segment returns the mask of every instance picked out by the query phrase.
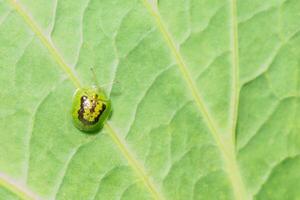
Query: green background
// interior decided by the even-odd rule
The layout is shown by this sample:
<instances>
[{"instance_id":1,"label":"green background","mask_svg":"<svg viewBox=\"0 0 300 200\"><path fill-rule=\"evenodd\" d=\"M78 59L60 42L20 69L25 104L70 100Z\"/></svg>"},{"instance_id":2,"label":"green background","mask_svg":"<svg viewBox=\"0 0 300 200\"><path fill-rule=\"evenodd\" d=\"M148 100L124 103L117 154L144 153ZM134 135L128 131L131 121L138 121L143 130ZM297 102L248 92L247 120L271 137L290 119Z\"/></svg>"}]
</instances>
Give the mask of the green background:
<instances>
[{"instance_id":1,"label":"green background","mask_svg":"<svg viewBox=\"0 0 300 200\"><path fill-rule=\"evenodd\" d=\"M296 200L300 199L300 118L299 114L300 70L300 0L130 0L0 0L0 200L22 199L109 200L142 200L147 199L170 200ZM79 131L72 125L70 113L72 96L77 87L94 85L90 67L95 67L97 77L112 101L113 115L97 135L88 135ZM118 87L114 82L121 83L121 92Z\"/></svg>"}]
</instances>

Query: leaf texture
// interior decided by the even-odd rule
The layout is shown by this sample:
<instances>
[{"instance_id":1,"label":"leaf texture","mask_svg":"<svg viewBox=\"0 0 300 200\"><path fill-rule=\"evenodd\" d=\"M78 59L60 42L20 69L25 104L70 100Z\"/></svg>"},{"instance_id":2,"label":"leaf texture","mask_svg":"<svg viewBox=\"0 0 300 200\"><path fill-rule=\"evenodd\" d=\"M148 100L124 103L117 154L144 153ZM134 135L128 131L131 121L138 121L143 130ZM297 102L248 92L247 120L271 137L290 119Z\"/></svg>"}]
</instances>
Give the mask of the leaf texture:
<instances>
[{"instance_id":1,"label":"leaf texture","mask_svg":"<svg viewBox=\"0 0 300 200\"><path fill-rule=\"evenodd\" d=\"M0 199L72 199L77 200L116 199L199 200L203 199L216 200L295 200L299 198L300 168L299 101L300 45L298 12L300 8L300 2L296 0L228 0L224 1L212 0L80 0L76 1L68 0L39 1L29 0L0 0L0 161ZM95 69L97 77L111 98L113 110L112 116L97 135L83 134L72 125L70 111L72 96L76 88L95 84L90 70L91 66ZM114 82L118 82L123 86L119 95L117 86Z\"/></svg>"}]
</instances>

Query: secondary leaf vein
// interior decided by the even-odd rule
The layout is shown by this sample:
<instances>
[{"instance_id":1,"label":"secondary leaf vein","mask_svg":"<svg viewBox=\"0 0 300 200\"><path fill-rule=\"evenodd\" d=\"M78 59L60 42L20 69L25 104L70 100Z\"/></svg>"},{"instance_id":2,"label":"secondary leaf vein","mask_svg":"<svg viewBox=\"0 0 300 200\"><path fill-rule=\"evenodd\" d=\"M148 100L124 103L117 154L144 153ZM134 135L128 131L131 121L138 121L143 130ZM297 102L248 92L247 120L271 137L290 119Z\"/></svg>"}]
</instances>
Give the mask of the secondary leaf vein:
<instances>
[{"instance_id":1,"label":"secondary leaf vein","mask_svg":"<svg viewBox=\"0 0 300 200\"><path fill-rule=\"evenodd\" d=\"M225 145L225 141L223 141L219 133L216 125L208 110L205 105L203 100L197 89L196 85L193 80L188 69L171 35L166 28L161 17L158 12L147 0L142 0L146 8L153 17L159 30L160 31L176 61L179 68L191 92L197 106L200 112L201 112L212 135L223 156L224 159L227 166L227 172L231 181L234 191L236 198L240 200L248 199L245 192L245 188L242 182L238 165L236 160L233 144ZM232 6L236 7L236 1L232 2ZM238 96L234 95L234 99L238 99ZM234 57L238 56L236 51ZM233 59L237 62L237 57ZM235 69L237 72L233 73L236 74L239 72Z\"/></svg>"},{"instance_id":2,"label":"secondary leaf vein","mask_svg":"<svg viewBox=\"0 0 300 200\"><path fill-rule=\"evenodd\" d=\"M31 193L31 192L19 185L15 182L11 180L7 177L1 174L0 175L0 186L1 186L12 192L19 197L24 200L39 200L40 198L36 196L37 195Z\"/></svg>"}]
</instances>

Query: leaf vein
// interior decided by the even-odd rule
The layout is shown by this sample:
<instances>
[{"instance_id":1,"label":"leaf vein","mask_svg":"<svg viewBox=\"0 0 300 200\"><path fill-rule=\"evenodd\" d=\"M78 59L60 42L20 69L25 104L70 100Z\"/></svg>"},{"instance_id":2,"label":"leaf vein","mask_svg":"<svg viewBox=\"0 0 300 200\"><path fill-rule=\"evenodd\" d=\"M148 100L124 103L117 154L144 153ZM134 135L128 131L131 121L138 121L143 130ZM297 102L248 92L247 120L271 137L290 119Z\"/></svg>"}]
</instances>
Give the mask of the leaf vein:
<instances>
[{"instance_id":1,"label":"leaf vein","mask_svg":"<svg viewBox=\"0 0 300 200\"><path fill-rule=\"evenodd\" d=\"M218 133L218 129L201 96L198 90L182 57L171 35L166 28L160 15L147 0L142 0L146 8L153 17L156 24L163 37L175 59L184 79L186 82L189 89L190 90L199 110L202 114L205 121L219 149L222 154L224 159L227 166L227 172L231 181L235 193L236 199L243 200L247 199L245 192L244 193L245 188L241 180L240 174L238 166L233 148L233 144L225 145L225 144L221 137ZM236 2L231 1L232 6L236 7ZM239 191L242 190L242 192Z\"/></svg>"},{"instance_id":2,"label":"leaf vein","mask_svg":"<svg viewBox=\"0 0 300 200\"><path fill-rule=\"evenodd\" d=\"M35 23L29 16L19 3L15 0L7 0L10 5L16 10L26 23L32 30L37 36L43 44L49 51L53 57L59 65L68 76L73 83L75 87L80 88L81 86L79 79L74 75L74 73L68 65L67 65L58 51L53 45L51 41L46 37ZM164 198L157 192L156 187L151 182L146 174L144 169L140 166L124 144L123 144L112 127L106 123L104 127L108 130L109 134L120 150L123 155L131 165L135 171L143 181L145 185L149 190L152 194L154 198L160 200Z\"/></svg>"},{"instance_id":3,"label":"leaf vein","mask_svg":"<svg viewBox=\"0 0 300 200\"><path fill-rule=\"evenodd\" d=\"M104 125L108 132L108 133L111 137L118 147L119 149L128 161L129 165L134 169L137 175L139 175L139 176L143 182L147 187L152 195L153 195L154 199L160 200L164 199L160 193L157 190L155 186L150 180L150 179L146 173L144 172L146 171L142 166L133 156L129 149L121 140L118 135L115 131L111 126L110 124L106 122L105 125Z\"/></svg>"},{"instance_id":4,"label":"leaf vein","mask_svg":"<svg viewBox=\"0 0 300 200\"><path fill-rule=\"evenodd\" d=\"M10 178L5 175L1 173L0 174L0 186L1 186L8 190L12 192L19 197L24 200L39 200L42 199L35 194L34 194L22 185L19 184Z\"/></svg>"},{"instance_id":5,"label":"leaf vein","mask_svg":"<svg viewBox=\"0 0 300 200\"><path fill-rule=\"evenodd\" d=\"M55 59L63 70L68 75L70 79L77 88L81 87L80 81L78 79L74 74L69 66L65 63L63 59L58 52L58 51L54 46L50 40L50 39L45 36L40 29L36 24L16 0L7 0L10 5L16 10L26 23L36 35L47 49L50 53Z\"/></svg>"}]
</instances>

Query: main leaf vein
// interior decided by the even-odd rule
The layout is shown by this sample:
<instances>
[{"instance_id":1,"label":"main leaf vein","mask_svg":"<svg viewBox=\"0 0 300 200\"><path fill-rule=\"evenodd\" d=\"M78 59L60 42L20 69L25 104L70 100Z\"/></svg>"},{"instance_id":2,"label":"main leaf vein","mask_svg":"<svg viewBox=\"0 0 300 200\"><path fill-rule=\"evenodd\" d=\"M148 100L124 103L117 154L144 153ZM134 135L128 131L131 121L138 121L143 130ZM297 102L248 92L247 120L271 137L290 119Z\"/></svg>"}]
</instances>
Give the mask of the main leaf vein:
<instances>
[{"instance_id":1,"label":"main leaf vein","mask_svg":"<svg viewBox=\"0 0 300 200\"><path fill-rule=\"evenodd\" d=\"M50 40L46 37L37 25L26 12L19 3L15 0L7 0L8 2L17 12L23 19L26 23L37 36L45 47L49 50L50 53L59 65L68 76L70 80L71 80L75 87L80 88L81 86L79 79L75 75L71 68L67 65L63 58L58 51L54 46ZM127 160L130 165L141 179L152 195L153 195L154 199L160 200L164 199L158 191L155 186L150 180L150 179L146 174L145 169L140 166L137 161L129 151L124 143L120 139L114 129L106 122L105 127L109 133L112 139L116 144L119 148L122 154Z\"/></svg>"}]
</instances>

